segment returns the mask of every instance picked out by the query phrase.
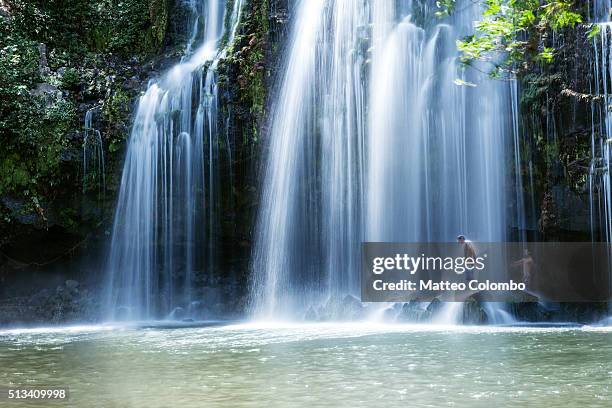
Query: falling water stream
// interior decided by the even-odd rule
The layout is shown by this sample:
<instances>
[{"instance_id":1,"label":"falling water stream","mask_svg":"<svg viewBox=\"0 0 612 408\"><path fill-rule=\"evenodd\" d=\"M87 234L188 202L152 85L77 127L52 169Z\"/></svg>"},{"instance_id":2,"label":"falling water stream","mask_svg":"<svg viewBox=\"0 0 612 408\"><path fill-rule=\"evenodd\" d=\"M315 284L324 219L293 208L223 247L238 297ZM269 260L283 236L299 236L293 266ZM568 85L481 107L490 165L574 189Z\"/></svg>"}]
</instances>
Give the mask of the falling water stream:
<instances>
[{"instance_id":1,"label":"falling water stream","mask_svg":"<svg viewBox=\"0 0 612 408\"><path fill-rule=\"evenodd\" d=\"M354 293L357 289L357 281L351 277L357 268L356 260L362 235L364 165L363 145L367 125L365 115L367 42L369 18L367 2L351 0L323 1L325 0L299 1L293 20L294 24L282 72L281 87L274 104L269 137L270 149L263 181L263 200L258 219L254 261L256 309L258 314L269 316L306 308L310 302L322 300L333 292Z\"/></svg>"},{"instance_id":2,"label":"falling water stream","mask_svg":"<svg viewBox=\"0 0 612 408\"><path fill-rule=\"evenodd\" d=\"M217 111L218 99L216 71L219 60L224 57L234 38L242 7L243 0L191 0L188 4L192 11L191 34L183 59L158 80L153 80L139 101L130 137L124 166L112 235L112 240L108 263L108 290L107 305L111 319L147 319L164 317L180 309L183 314L193 314L193 308L203 301L194 284L196 280L203 280L215 264L211 249L211 237L216 227L215 214L218 187L216 183L221 158L220 145L227 145L226 134L220 130Z\"/></svg>"},{"instance_id":3,"label":"falling water stream","mask_svg":"<svg viewBox=\"0 0 612 408\"><path fill-rule=\"evenodd\" d=\"M298 317L322 304L359 293L359 253L361 241L417 242L422 241L447 242L462 234L483 242L504 241L508 230L506 161L514 153L512 139L517 137L515 82L494 81L476 70L461 70L457 61L456 40L471 32L482 10L471 1L460 2L452 18L438 19L434 6L420 1L354 0L311 0L297 2L279 90L273 109L262 204L259 212L253 267L255 277L253 307L258 317ZM454 305L444 309L449 321L456 321L462 309Z\"/></svg>"},{"instance_id":4,"label":"falling water stream","mask_svg":"<svg viewBox=\"0 0 612 408\"><path fill-rule=\"evenodd\" d=\"M612 243L612 194L610 174L610 142L612 138L612 117L609 107L612 102L612 77L610 76L612 67L612 51L611 47L612 23L610 14L611 4L609 0L594 0L592 4L593 8L592 15L593 20L599 25L599 35L594 37L594 60L594 82L593 93L603 99L603 103L593 103L593 126L591 142L592 161L590 171L591 207L591 221L594 240L603 239ZM602 236L596 236L600 231Z\"/></svg>"},{"instance_id":5,"label":"falling water stream","mask_svg":"<svg viewBox=\"0 0 612 408\"><path fill-rule=\"evenodd\" d=\"M591 161L589 177L592 241L599 241L612 242L612 153L611 149L612 137L612 80L612 2L608 0L595 0L591 3L592 9L592 19L599 27L599 34L593 37L593 56L594 78L591 93L602 100L593 99L592 104ZM608 264L612 265L612 253L609 254ZM612 280L612 266L609 271Z\"/></svg>"},{"instance_id":6,"label":"falling water stream","mask_svg":"<svg viewBox=\"0 0 612 408\"><path fill-rule=\"evenodd\" d=\"M96 190L100 195L104 193L106 181L105 178L105 171L104 148L101 132L93 126L94 109L90 109L86 113L84 121L83 142L83 192L90 190Z\"/></svg>"}]
</instances>

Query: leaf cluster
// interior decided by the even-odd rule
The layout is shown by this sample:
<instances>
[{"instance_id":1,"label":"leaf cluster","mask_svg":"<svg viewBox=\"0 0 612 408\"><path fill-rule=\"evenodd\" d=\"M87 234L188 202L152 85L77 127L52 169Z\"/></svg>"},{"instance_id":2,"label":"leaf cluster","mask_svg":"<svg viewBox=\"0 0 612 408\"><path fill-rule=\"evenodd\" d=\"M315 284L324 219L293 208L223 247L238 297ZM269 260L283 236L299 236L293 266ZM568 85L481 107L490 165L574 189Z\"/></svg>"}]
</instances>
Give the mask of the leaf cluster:
<instances>
[{"instance_id":1,"label":"leaf cluster","mask_svg":"<svg viewBox=\"0 0 612 408\"><path fill-rule=\"evenodd\" d=\"M457 46L461 53L461 62L466 65L483 67L494 77L513 76L522 70L526 70L533 64L549 64L553 62L556 51L549 43L548 39L552 33L575 27L583 21L573 2L568 0L482 0L483 13L481 19L474 23L474 33L457 42ZM438 15L451 15L456 7L456 0L437 1Z\"/></svg>"}]
</instances>

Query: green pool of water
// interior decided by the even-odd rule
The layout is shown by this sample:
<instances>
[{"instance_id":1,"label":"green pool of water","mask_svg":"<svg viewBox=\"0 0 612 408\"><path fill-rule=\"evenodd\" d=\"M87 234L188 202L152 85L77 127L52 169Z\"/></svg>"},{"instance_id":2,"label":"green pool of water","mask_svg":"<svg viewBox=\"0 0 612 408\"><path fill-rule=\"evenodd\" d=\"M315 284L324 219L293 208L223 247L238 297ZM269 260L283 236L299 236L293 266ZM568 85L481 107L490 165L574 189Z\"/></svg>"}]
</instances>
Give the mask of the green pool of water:
<instances>
[{"instance_id":1,"label":"green pool of water","mask_svg":"<svg viewBox=\"0 0 612 408\"><path fill-rule=\"evenodd\" d=\"M354 407L358 406L405 407L488 407L511 406L548 407L612 407L612 328L537 328L386 326L363 323L301 325L259 324L182 328L87 327L41 330L0 331L0 387L19 386L38 386L69 387L70 399L61 406L88 407ZM47 405L3 400L0 406L14 407Z\"/></svg>"}]
</instances>

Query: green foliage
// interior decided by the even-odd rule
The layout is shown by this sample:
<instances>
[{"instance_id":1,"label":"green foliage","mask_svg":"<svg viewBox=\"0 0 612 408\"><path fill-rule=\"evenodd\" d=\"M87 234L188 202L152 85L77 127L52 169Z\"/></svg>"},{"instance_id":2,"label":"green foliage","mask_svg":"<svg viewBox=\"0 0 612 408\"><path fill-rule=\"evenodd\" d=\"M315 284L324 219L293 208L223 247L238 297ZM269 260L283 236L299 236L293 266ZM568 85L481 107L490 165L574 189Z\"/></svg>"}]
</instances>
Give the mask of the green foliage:
<instances>
[{"instance_id":1,"label":"green foliage","mask_svg":"<svg viewBox=\"0 0 612 408\"><path fill-rule=\"evenodd\" d=\"M73 109L71 104L49 94L37 95L30 91L41 78L38 69L39 54L37 43L14 34L6 19L1 19L0 30L2 34L0 41L0 141L3 151L0 161L0 194L30 187L35 188L39 181L58 171L61 150L58 146L58 142L65 134L72 119Z\"/></svg>"},{"instance_id":2,"label":"green foliage","mask_svg":"<svg viewBox=\"0 0 612 408\"><path fill-rule=\"evenodd\" d=\"M124 55L131 55L135 53L148 53L159 50L164 41L168 20L168 13L166 0L123 0L114 5L101 6L101 17L104 24L95 26L95 34L92 39L97 48L102 49L106 48ZM114 2L106 0L109 4Z\"/></svg>"},{"instance_id":3,"label":"green foliage","mask_svg":"<svg viewBox=\"0 0 612 408\"><path fill-rule=\"evenodd\" d=\"M78 70L74 68L67 68L61 78L61 88L69 90L73 90L77 88L81 82L80 75Z\"/></svg>"},{"instance_id":4,"label":"green foliage","mask_svg":"<svg viewBox=\"0 0 612 408\"><path fill-rule=\"evenodd\" d=\"M15 31L25 38L34 38L48 46L50 50L60 49L73 57L78 58L89 51L100 52L113 52L128 56L134 53L148 53L157 51L163 42L168 21L166 0L7 0Z\"/></svg>"},{"instance_id":5,"label":"green foliage","mask_svg":"<svg viewBox=\"0 0 612 408\"><path fill-rule=\"evenodd\" d=\"M159 51L165 40L168 23L168 0L4 0L0 24L0 196L7 195L24 198L37 213L41 203L48 203L61 194L73 194L81 189L74 186L81 183L79 156L82 140L77 136L82 129L82 113L77 110L77 106L103 100L104 113L115 127L105 135L112 151L118 150L126 131L121 127L128 119L131 96L122 88L121 71L126 65L121 58L143 58Z\"/></svg>"},{"instance_id":6,"label":"green foliage","mask_svg":"<svg viewBox=\"0 0 612 408\"><path fill-rule=\"evenodd\" d=\"M61 98L48 100L38 97L33 97L18 103L17 119L24 118L22 122L12 122L12 129L3 129L2 141L4 157L0 166L0 194L11 192L19 192L20 189L27 188L33 191L38 191L44 194L56 185L56 179L61 176L61 156L63 149L67 144L66 133L75 126L74 120L76 111L72 103Z\"/></svg>"},{"instance_id":7,"label":"green foliage","mask_svg":"<svg viewBox=\"0 0 612 408\"><path fill-rule=\"evenodd\" d=\"M153 47L159 47L164 41L168 24L168 7L167 0L149 0L149 14L151 25L150 33Z\"/></svg>"},{"instance_id":8,"label":"green foliage","mask_svg":"<svg viewBox=\"0 0 612 408\"><path fill-rule=\"evenodd\" d=\"M559 32L567 28L572 28L582 22L582 17L576 10L572 1L564 0L482 0L484 11L481 20L475 23L475 33L458 42L458 47L462 54L461 61L467 65L474 65L478 62L491 65L490 74L494 77L512 75L534 63L548 64L554 60L555 50L546 45L546 39L551 32ZM451 14L455 5L455 0L438 1L439 15Z\"/></svg>"},{"instance_id":9,"label":"green foliage","mask_svg":"<svg viewBox=\"0 0 612 408\"><path fill-rule=\"evenodd\" d=\"M592 24L589 31L587 37L589 38L587 39L592 39L600 35L601 31L600 25L596 24Z\"/></svg>"},{"instance_id":10,"label":"green foliage","mask_svg":"<svg viewBox=\"0 0 612 408\"><path fill-rule=\"evenodd\" d=\"M442 17L447 16L453 13L456 5L455 0L438 0L437 2L436 0L436 5L437 9L436 14L438 17Z\"/></svg>"},{"instance_id":11,"label":"green foliage","mask_svg":"<svg viewBox=\"0 0 612 408\"><path fill-rule=\"evenodd\" d=\"M251 114L262 114L265 108L266 90L266 71L264 66L265 56L265 47L269 30L269 23L268 19L269 9L268 0L260 0L251 3L252 11L242 23L238 34L234 41L233 48L230 53L229 63L238 66L237 81L241 102L248 106Z\"/></svg>"},{"instance_id":12,"label":"green foliage","mask_svg":"<svg viewBox=\"0 0 612 408\"><path fill-rule=\"evenodd\" d=\"M128 94L124 90L118 89L110 95L105 101L103 109L103 113L109 122L114 124L116 126L127 128L129 123L125 122L128 118L131 100ZM111 153L114 153L120 150L121 146L125 139L125 137L120 137L114 136L109 142L108 148ZM127 136L126 134L121 136Z\"/></svg>"},{"instance_id":13,"label":"green foliage","mask_svg":"<svg viewBox=\"0 0 612 408\"><path fill-rule=\"evenodd\" d=\"M523 89L522 89L520 102L523 110L528 111L541 113L546 107L547 97L551 90L552 89L558 89L563 80L563 75L559 73L551 74L546 74L542 73L538 74L533 73L524 76L522 79Z\"/></svg>"}]
</instances>

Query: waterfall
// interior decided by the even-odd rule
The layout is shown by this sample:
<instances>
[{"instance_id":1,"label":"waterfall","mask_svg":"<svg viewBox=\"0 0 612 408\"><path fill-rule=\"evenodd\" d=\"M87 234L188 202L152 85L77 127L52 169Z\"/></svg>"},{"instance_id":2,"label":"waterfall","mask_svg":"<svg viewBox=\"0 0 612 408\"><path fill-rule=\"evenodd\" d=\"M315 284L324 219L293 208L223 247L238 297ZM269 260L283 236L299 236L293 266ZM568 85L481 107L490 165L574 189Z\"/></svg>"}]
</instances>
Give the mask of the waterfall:
<instances>
[{"instance_id":1,"label":"waterfall","mask_svg":"<svg viewBox=\"0 0 612 408\"><path fill-rule=\"evenodd\" d=\"M609 142L612 137L612 118L608 107L612 101L612 91L609 74L610 66L610 36L612 32L612 22L599 23L600 29L600 35L594 39L594 94L600 96L604 101L600 104L593 102L593 111L595 112L592 129L591 146L592 161L590 166L591 216L593 235L594 240L602 238L608 242L612 241L612 201L610 185L610 149ZM601 230L601 237L596 236Z\"/></svg>"},{"instance_id":2,"label":"waterfall","mask_svg":"<svg viewBox=\"0 0 612 408\"><path fill-rule=\"evenodd\" d=\"M462 322L462 315L464 307L464 304L460 302L449 302L442 306L441 310L436 314L432 320L432 324L443 325L456 324Z\"/></svg>"},{"instance_id":3,"label":"waterfall","mask_svg":"<svg viewBox=\"0 0 612 408\"><path fill-rule=\"evenodd\" d=\"M490 80L471 71L463 73L457 67L455 41L471 30L471 23L479 16L464 9L447 22L424 28L416 24L413 16L386 15L381 22L375 19L375 25L395 26L375 41L371 82L368 151L368 224L366 237L368 241L416 242L424 241L450 242L461 232L473 240L488 242L503 240L506 232L504 160L510 125L506 112L510 111L509 84ZM454 83L457 78L477 86L459 86Z\"/></svg>"},{"instance_id":4,"label":"waterfall","mask_svg":"<svg viewBox=\"0 0 612 408\"><path fill-rule=\"evenodd\" d=\"M512 138L518 136L511 114L514 82L494 81L475 70L461 71L455 41L473 30L472 22L480 17L480 7L467 0L452 17L440 20L434 15L435 9L424 2L404 0L301 0L293 12L293 24L279 88L272 115L261 205L259 212L253 266L253 309L259 318L299 317L307 309L347 295L358 295L360 282L359 259L361 241L452 241L459 233L480 241L504 241L507 237L506 157L512 153ZM458 315L454 309L447 316Z\"/></svg>"},{"instance_id":5,"label":"waterfall","mask_svg":"<svg viewBox=\"0 0 612 408\"><path fill-rule=\"evenodd\" d=\"M486 312L488 320L488 323L496 325L505 325L512 324L516 322L512 314L507 311L500 305L493 302L486 302L483 304L483 308Z\"/></svg>"},{"instance_id":6,"label":"waterfall","mask_svg":"<svg viewBox=\"0 0 612 408\"><path fill-rule=\"evenodd\" d=\"M90 109L86 113L84 120L83 141L83 192L90 190L97 190L98 194L103 194L105 190L105 170L104 149L101 132L93 126L94 109Z\"/></svg>"},{"instance_id":7,"label":"waterfall","mask_svg":"<svg viewBox=\"0 0 612 408\"><path fill-rule=\"evenodd\" d=\"M224 57L234 38L240 17L243 0L190 0L187 5L192 9L191 34L182 60L158 80L152 80L138 104L126 154L113 228L111 245L107 267L107 306L110 319L147 319L182 315L177 310L190 311L189 307L199 296L193 282L206 280L215 266L211 238L216 228L219 164L222 159L220 145L230 146L218 123L218 96L216 70L219 60Z\"/></svg>"},{"instance_id":8,"label":"waterfall","mask_svg":"<svg viewBox=\"0 0 612 408\"><path fill-rule=\"evenodd\" d=\"M591 1L589 4L591 7L591 15L592 21L597 22L605 22L610 21L611 17L612 1L610 0L593 0L591 4Z\"/></svg>"},{"instance_id":9,"label":"waterfall","mask_svg":"<svg viewBox=\"0 0 612 408\"><path fill-rule=\"evenodd\" d=\"M593 101L592 105L593 113L593 121L591 141L591 152L592 158L589 176L592 235L594 240L602 239L608 242L612 242L612 197L610 167L610 142L612 138L612 114L609 107L612 102L612 51L611 47L612 25L610 14L611 5L609 0L594 0L592 7L592 20L598 23L600 32L593 40L594 64L594 81L592 93L602 99L601 103Z\"/></svg>"},{"instance_id":10,"label":"waterfall","mask_svg":"<svg viewBox=\"0 0 612 408\"><path fill-rule=\"evenodd\" d=\"M612 176L611 172L612 160L611 144L612 140L612 113L610 109L612 102L612 17L610 13L612 9L612 3L608 0L594 0L592 4L593 11L592 15L593 21L599 25L599 35L593 37L593 58L594 78L591 93L601 99L598 101L594 98L592 102L591 161L589 176L590 202L592 241L612 242ZM608 257L608 264L612 266L612 251ZM609 267L610 279L612 279L612 267Z\"/></svg>"},{"instance_id":11,"label":"waterfall","mask_svg":"<svg viewBox=\"0 0 612 408\"><path fill-rule=\"evenodd\" d=\"M253 266L255 310L260 317L285 315L289 317L332 294L358 293L358 281L355 276L362 233L363 147L366 125L365 114L367 50L368 46L368 6L366 1L344 0L308 0L299 2L293 16L294 23L282 72L280 88L272 110L268 157L265 170L262 201L258 218Z\"/></svg>"}]
</instances>

